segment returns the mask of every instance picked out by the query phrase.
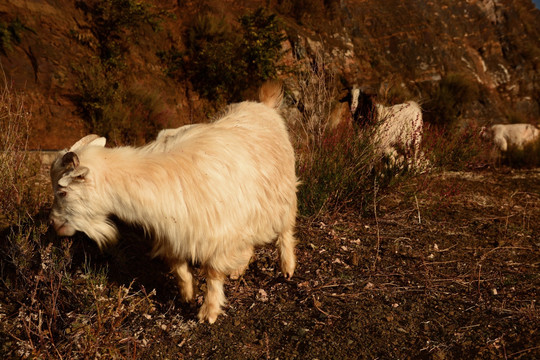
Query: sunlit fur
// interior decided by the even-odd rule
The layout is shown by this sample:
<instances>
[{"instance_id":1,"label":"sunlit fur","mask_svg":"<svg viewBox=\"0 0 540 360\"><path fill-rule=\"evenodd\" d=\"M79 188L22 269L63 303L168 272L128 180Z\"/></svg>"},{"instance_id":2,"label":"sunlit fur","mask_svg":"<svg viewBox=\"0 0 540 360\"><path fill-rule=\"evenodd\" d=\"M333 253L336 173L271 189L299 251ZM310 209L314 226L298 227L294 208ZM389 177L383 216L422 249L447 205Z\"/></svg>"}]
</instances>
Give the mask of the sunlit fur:
<instances>
[{"instance_id":1,"label":"sunlit fur","mask_svg":"<svg viewBox=\"0 0 540 360\"><path fill-rule=\"evenodd\" d=\"M482 135L486 138L490 139L501 152L506 152L511 147L522 150L525 145L534 141L540 137L540 130L532 124L518 123L520 124L500 124L492 125L487 131L484 127L482 130Z\"/></svg>"},{"instance_id":2,"label":"sunlit fur","mask_svg":"<svg viewBox=\"0 0 540 360\"><path fill-rule=\"evenodd\" d=\"M199 313L200 320L215 321L224 303L223 284L225 275L241 272L247 266L254 247L276 241L281 257L281 269L286 277L291 277L295 269L294 240L293 234L297 209L295 164L294 153L283 119L275 109L281 101L281 87L270 82L261 92L261 103L247 102L230 105L223 116L211 124L200 124L166 132L153 143L141 148L124 147L107 148L90 144L74 150L80 163L76 169L63 171L58 160L53 165L51 176L55 192L65 192L64 197L56 196L50 220L58 227L64 222L75 230L84 232L101 247L116 240L118 230L108 219L111 214L125 221L142 225L154 238L153 255L163 257L177 276L182 295L188 301L193 299L192 276L188 263L200 263L207 274L207 290L206 299ZM79 168L88 168L84 179L72 177L72 173Z\"/></svg>"}]
</instances>

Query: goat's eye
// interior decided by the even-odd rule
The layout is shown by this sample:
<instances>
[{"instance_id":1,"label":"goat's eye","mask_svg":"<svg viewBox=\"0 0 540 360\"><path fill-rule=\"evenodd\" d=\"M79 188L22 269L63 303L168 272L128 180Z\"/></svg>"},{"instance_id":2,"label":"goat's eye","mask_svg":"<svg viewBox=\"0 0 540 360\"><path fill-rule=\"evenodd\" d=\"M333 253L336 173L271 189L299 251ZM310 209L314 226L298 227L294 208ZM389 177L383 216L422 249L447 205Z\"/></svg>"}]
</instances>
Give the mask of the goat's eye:
<instances>
[{"instance_id":1,"label":"goat's eye","mask_svg":"<svg viewBox=\"0 0 540 360\"><path fill-rule=\"evenodd\" d=\"M66 191L61 190L57 192L57 196L61 198L62 198L66 197L67 193Z\"/></svg>"}]
</instances>

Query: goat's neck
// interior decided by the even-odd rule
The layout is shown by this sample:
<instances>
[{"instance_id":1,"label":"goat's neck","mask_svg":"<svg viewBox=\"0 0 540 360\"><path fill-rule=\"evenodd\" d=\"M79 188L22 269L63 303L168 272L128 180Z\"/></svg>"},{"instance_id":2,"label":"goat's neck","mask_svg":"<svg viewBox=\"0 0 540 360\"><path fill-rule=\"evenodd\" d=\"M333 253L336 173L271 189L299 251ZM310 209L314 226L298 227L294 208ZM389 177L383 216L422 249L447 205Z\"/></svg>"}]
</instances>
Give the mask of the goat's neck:
<instances>
[{"instance_id":1,"label":"goat's neck","mask_svg":"<svg viewBox=\"0 0 540 360\"><path fill-rule=\"evenodd\" d=\"M125 221L136 222L142 222L150 216L154 216L156 212L163 212L167 211L161 208L168 197L174 196L171 192L175 190L180 191L180 172L176 163L166 157L155 154L147 154L132 148L121 148L116 153L112 152L110 159L103 173L103 190L106 194L106 198L110 200L110 212Z\"/></svg>"}]
</instances>

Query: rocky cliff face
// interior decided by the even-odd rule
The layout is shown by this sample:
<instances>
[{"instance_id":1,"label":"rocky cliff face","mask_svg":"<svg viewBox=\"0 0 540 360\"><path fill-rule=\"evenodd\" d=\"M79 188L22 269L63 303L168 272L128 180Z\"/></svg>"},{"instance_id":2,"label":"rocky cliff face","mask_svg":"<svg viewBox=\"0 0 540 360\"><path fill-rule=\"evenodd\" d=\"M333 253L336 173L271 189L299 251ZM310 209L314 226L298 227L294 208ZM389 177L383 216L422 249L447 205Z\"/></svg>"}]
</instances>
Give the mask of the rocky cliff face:
<instances>
[{"instance_id":1,"label":"rocky cliff face","mask_svg":"<svg viewBox=\"0 0 540 360\"><path fill-rule=\"evenodd\" d=\"M205 112L194 110L202 100L184 84L172 80L166 76L164 66L155 54L159 51L170 48L172 42L183 43L185 23L204 10L223 15L232 23L239 15L265 5L279 15L287 35L288 60L297 61L319 51L325 54L328 63L337 69L343 86L360 85L377 89L393 86L429 105L430 97L440 81L451 74L459 74L479 87L481 95L466 108L462 116L485 122L504 121L509 117L538 122L540 91L540 11L534 8L531 0L385 0L301 1L297 0L256 1L156 1L153 8L171 16L163 16L161 32L142 28L142 35L129 44L126 62L128 70L122 80L140 88L151 88L162 100L168 116L163 125L174 126L194 121ZM6 78L13 88L26 92L34 114L32 147L57 148L67 146L87 131L73 100L77 92L77 67L96 56L96 39L85 13L70 0L5 0L0 3L0 34L9 32L9 25L20 24L17 37L11 36L9 46L0 47L0 59Z\"/></svg>"}]
</instances>

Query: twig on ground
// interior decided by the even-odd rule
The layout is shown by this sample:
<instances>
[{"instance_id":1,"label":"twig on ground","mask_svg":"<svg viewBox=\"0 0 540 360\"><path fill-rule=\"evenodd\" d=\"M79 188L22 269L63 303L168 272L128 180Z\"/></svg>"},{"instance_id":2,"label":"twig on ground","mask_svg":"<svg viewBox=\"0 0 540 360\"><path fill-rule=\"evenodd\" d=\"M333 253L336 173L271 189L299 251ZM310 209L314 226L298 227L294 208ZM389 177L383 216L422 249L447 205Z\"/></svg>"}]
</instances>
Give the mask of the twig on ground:
<instances>
[{"instance_id":1,"label":"twig on ground","mask_svg":"<svg viewBox=\"0 0 540 360\"><path fill-rule=\"evenodd\" d=\"M418 215L418 222L419 224L423 223L421 221L421 217L420 213L418 200L416 194L414 195L416 203L416 204Z\"/></svg>"},{"instance_id":2,"label":"twig on ground","mask_svg":"<svg viewBox=\"0 0 540 360\"><path fill-rule=\"evenodd\" d=\"M374 209L374 216L376 224L377 234L377 240L375 257L372 268L372 271L375 271L378 258L380 249L380 229L378 220L377 209L377 192L378 190L377 179L375 176L374 183L374 197L373 201Z\"/></svg>"}]
</instances>

